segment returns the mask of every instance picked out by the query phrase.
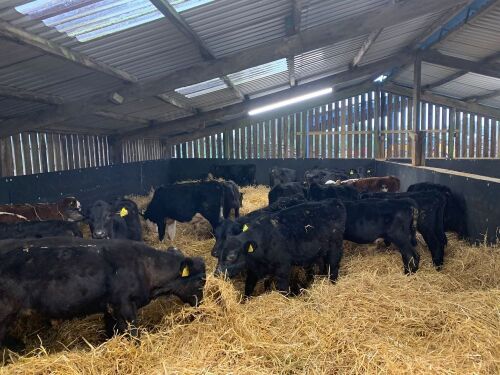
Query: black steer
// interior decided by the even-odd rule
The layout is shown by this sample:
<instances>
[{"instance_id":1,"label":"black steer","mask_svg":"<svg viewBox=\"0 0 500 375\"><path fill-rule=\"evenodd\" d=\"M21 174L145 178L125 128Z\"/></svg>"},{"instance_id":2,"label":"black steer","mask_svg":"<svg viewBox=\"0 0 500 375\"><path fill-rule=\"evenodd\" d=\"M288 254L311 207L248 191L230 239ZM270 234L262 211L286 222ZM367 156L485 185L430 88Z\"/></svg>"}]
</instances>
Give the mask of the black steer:
<instances>
[{"instance_id":1,"label":"black steer","mask_svg":"<svg viewBox=\"0 0 500 375\"><path fill-rule=\"evenodd\" d=\"M398 248L402 256L405 273L417 272L419 264L419 256L414 247L416 246L416 223L418 212L418 206L416 202L408 198L404 199L368 199L356 201L344 201L347 213L346 225L344 239L360 244L367 244L372 243L379 238L383 238L387 242L394 243Z\"/></svg>"},{"instance_id":2,"label":"black steer","mask_svg":"<svg viewBox=\"0 0 500 375\"><path fill-rule=\"evenodd\" d=\"M251 212L244 216L239 217L235 221L227 220L223 220L217 228L214 233L216 241L211 252L212 256L217 257L221 250L225 246L225 242L228 236L241 234L244 225L264 214L272 212L276 212L305 202L305 198L301 195L296 195L289 197L282 197L269 206Z\"/></svg>"},{"instance_id":3,"label":"black steer","mask_svg":"<svg viewBox=\"0 0 500 375\"><path fill-rule=\"evenodd\" d=\"M444 230L444 211L446 203L445 197L440 193L436 191L426 191L424 192L392 193L385 192L373 193L366 193L362 194L362 199L371 198L387 198L400 199L409 198L414 200L418 206L418 212L417 229L422 235L431 253L432 257L433 263L438 269L442 267L444 259L444 248L447 243L447 239Z\"/></svg>"},{"instance_id":4,"label":"black steer","mask_svg":"<svg viewBox=\"0 0 500 375\"><path fill-rule=\"evenodd\" d=\"M338 200L330 200L321 202L308 202L282 210L276 213L265 214L248 224L243 232L235 236L230 236L219 256L216 274L226 274L233 277L246 269L245 295L250 297L258 280L268 276L275 277L278 290L285 293L289 291L291 266L297 266L309 268L314 266L320 261L323 265L322 274L328 274L333 282L338 276L339 266L342 255L342 242L346 216L344 205Z\"/></svg>"},{"instance_id":5,"label":"black steer","mask_svg":"<svg viewBox=\"0 0 500 375\"><path fill-rule=\"evenodd\" d=\"M239 210L242 206L243 200L243 194L239 192L239 187L232 181L223 181L222 184L224 188L223 213L223 217L226 219L229 217L231 209L234 209L235 218L239 218Z\"/></svg>"},{"instance_id":6,"label":"black steer","mask_svg":"<svg viewBox=\"0 0 500 375\"><path fill-rule=\"evenodd\" d=\"M424 182L422 183L417 183L410 186L409 185L408 192L425 191L437 191L445 195L446 201L446 205L444 215L444 225L445 231L454 231L462 238L466 238L468 235L468 231L466 217L466 210L465 201L462 196L453 193L448 186L432 183Z\"/></svg>"},{"instance_id":7,"label":"black steer","mask_svg":"<svg viewBox=\"0 0 500 375\"><path fill-rule=\"evenodd\" d=\"M326 169L315 168L306 171L304 175L304 181L309 185L313 183L324 184L328 181L346 180L352 178L358 178L359 176L358 172L354 169L351 169L347 172L337 169Z\"/></svg>"},{"instance_id":8,"label":"black steer","mask_svg":"<svg viewBox=\"0 0 500 375\"><path fill-rule=\"evenodd\" d=\"M221 220L224 195L224 187L220 182L214 181L206 181L204 182L182 183L164 186L157 189L154 193L153 197L144 214L144 218L157 224L159 239L163 240L166 231L167 219L183 222L189 222L197 212L209 221L214 232ZM173 240L172 236L169 230L169 237ZM173 225L169 223L169 227Z\"/></svg>"},{"instance_id":9,"label":"black steer","mask_svg":"<svg viewBox=\"0 0 500 375\"><path fill-rule=\"evenodd\" d=\"M97 239L128 239L138 241L142 241L142 230L139 215L139 211L137 205L131 200L121 198L110 204L101 200L94 202L86 211L85 215L92 234L92 238Z\"/></svg>"},{"instance_id":10,"label":"black steer","mask_svg":"<svg viewBox=\"0 0 500 375\"><path fill-rule=\"evenodd\" d=\"M337 185L321 185L316 183L312 183L309 188L308 193L308 199L315 201L318 201L326 199L333 198L344 200L355 200L359 199L359 194L357 190L353 187L349 186Z\"/></svg>"},{"instance_id":11,"label":"black steer","mask_svg":"<svg viewBox=\"0 0 500 375\"><path fill-rule=\"evenodd\" d=\"M302 183L298 182L287 182L289 183L284 183L276 185L269 191L268 196L269 206L275 202L282 197L288 197L298 195L302 195L305 197L307 194L307 190Z\"/></svg>"},{"instance_id":12,"label":"black steer","mask_svg":"<svg viewBox=\"0 0 500 375\"><path fill-rule=\"evenodd\" d=\"M290 182L295 182L297 181L296 172L294 169L274 167L270 170L270 186L271 188L279 184Z\"/></svg>"},{"instance_id":13,"label":"black steer","mask_svg":"<svg viewBox=\"0 0 500 375\"><path fill-rule=\"evenodd\" d=\"M255 180L256 173L256 164L230 164L228 165L213 165L210 169L210 173L216 178L221 178L225 180L232 180L240 186L256 185L256 178Z\"/></svg>"},{"instance_id":14,"label":"black steer","mask_svg":"<svg viewBox=\"0 0 500 375\"><path fill-rule=\"evenodd\" d=\"M19 314L28 311L34 311L49 319L69 319L97 313L104 313L107 334L111 336L115 331L121 333L127 330L128 324L135 325L138 309L148 304L153 299L163 295L175 295L184 302L194 305L201 300L205 281L205 265L203 259L185 257L179 250L158 251L139 242L123 240L109 240L105 241L58 237L52 238L25 240L5 240L0 242L0 347L5 336L6 330ZM137 335L136 329L132 328L130 334Z\"/></svg>"},{"instance_id":15,"label":"black steer","mask_svg":"<svg viewBox=\"0 0 500 375\"><path fill-rule=\"evenodd\" d=\"M83 237L82 233L77 223L57 220L52 220L48 221L42 221L22 222L9 224L7 223L0 223L0 240L7 239L37 238L52 237Z\"/></svg>"}]
</instances>

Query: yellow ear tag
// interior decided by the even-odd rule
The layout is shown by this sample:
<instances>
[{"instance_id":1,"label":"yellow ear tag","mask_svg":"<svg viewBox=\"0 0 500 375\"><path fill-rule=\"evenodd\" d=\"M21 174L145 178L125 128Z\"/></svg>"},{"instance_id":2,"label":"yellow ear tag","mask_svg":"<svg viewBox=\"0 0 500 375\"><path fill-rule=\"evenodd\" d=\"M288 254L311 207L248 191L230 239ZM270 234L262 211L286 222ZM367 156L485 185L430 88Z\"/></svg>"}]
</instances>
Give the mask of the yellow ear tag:
<instances>
[{"instance_id":1,"label":"yellow ear tag","mask_svg":"<svg viewBox=\"0 0 500 375\"><path fill-rule=\"evenodd\" d=\"M252 245L250 244L249 243L248 252L249 253L253 253L254 251L254 249Z\"/></svg>"},{"instance_id":2,"label":"yellow ear tag","mask_svg":"<svg viewBox=\"0 0 500 375\"><path fill-rule=\"evenodd\" d=\"M128 215L128 210L124 207L120 210L119 214L121 218L122 216L122 218Z\"/></svg>"},{"instance_id":3,"label":"yellow ear tag","mask_svg":"<svg viewBox=\"0 0 500 375\"><path fill-rule=\"evenodd\" d=\"M248 228L247 224L244 224L243 229L242 227L242 232L244 232L248 231L249 227Z\"/></svg>"},{"instance_id":4,"label":"yellow ear tag","mask_svg":"<svg viewBox=\"0 0 500 375\"><path fill-rule=\"evenodd\" d=\"M187 277L191 274L190 273L188 266L185 266L182 270L181 277Z\"/></svg>"}]
</instances>

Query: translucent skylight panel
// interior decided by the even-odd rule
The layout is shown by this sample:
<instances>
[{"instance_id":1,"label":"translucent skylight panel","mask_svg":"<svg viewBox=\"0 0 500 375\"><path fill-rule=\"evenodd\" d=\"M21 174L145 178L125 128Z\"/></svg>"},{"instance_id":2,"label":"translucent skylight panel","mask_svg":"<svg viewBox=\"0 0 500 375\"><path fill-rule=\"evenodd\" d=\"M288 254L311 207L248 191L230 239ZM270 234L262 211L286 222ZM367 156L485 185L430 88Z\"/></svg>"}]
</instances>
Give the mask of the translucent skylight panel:
<instances>
[{"instance_id":1,"label":"translucent skylight panel","mask_svg":"<svg viewBox=\"0 0 500 375\"><path fill-rule=\"evenodd\" d=\"M286 59L281 59L268 63L264 64L254 67L238 72L228 75L228 76L233 83L237 85L242 84L253 81L286 71L287 71L287 64Z\"/></svg>"},{"instance_id":2,"label":"translucent skylight panel","mask_svg":"<svg viewBox=\"0 0 500 375\"><path fill-rule=\"evenodd\" d=\"M193 85L175 89L176 92L183 95L188 98L192 98L206 94L224 89L228 87L223 80L219 78L214 79L210 80L199 83Z\"/></svg>"},{"instance_id":3,"label":"translucent skylight panel","mask_svg":"<svg viewBox=\"0 0 500 375\"><path fill-rule=\"evenodd\" d=\"M46 26L54 28L60 32L76 38L82 42L94 39L159 19L164 17L149 0L36 0L15 8L18 12L28 15L32 18L41 19ZM168 0L178 13L183 11L212 2L214 0Z\"/></svg>"}]
</instances>

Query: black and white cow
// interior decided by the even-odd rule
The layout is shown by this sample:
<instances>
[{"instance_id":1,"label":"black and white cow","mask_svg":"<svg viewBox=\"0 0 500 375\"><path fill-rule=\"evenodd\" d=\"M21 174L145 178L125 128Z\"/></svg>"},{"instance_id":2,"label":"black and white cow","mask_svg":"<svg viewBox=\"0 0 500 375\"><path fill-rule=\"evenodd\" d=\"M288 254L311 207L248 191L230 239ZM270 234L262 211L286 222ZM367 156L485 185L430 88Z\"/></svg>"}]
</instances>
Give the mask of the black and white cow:
<instances>
[{"instance_id":1,"label":"black and white cow","mask_svg":"<svg viewBox=\"0 0 500 375\"><path fill-rule=\"evenodd\" d=\"M221 178L225 180L232 180L240 186L256 185L256 164L227 164L225 165L212 165L209 172L213 177L217 178Z\"/></svg>"},{"instance_id":2,"label":"black and white cow","mask_svg":"<svg viewBox=\"0 0 500 375\"><path fill-rule=\"evenodd\" d=\"M422 183L417 183L410 186L409 185L408 192L425 191L437 191L443 194L446 199L446 205L444 215L444 223L445 231L452 231L457 233L462 238L467 238L468 234L466 208L464 197L452 192L452 191L448 186L432 183L424 182Z\"/></svg>"},{"instance_id":3,"label":"black and white cow","mask_svg":"<svg viewBox=\"0 0 500 375\"><path fill-rule=\"evenodd\" d=\"M142 229L139 216L139 211L137 205L132 201L124 198L120 198L111 203L109 203L102 200L98 200L85 210L85 215L91 231L92 238L97 239L128 239L138 241L142 241Z\"/></svg>"},{"instance_id":4,"label":"black and white cow","mask_svg":"<svg viewBox=\"0 0 500 375\"><path fill-rule=\"evenodd\" d=\"M214 232L221 221L224 195L224 186L220 183L216 181L205 181L200 182L179 183L157 188L155 191L152 199L143 215L145 219L149 220L157 224L159 239L163 240L168 225L168 236L172 241L175 236L175 221L189 222L197 212L209 221Z\"/></svg>"},{"instance_id":5,"label":"black and white cow","mask_svg":"<svg viewBox=\"0 0 500 375\"><path fill-rule=\"evenodd\" d=\"M138 309L148 304L152 300L163 295L175 295L185 302L195 306L202 299L205 276L205 264L201 258L190 258L185 256L178 250L159 251L140 242L124 240L98 240L59 237L27 240L5 240L0 242L0 345L1 347L7 330L19 314L28 311L33 311L49 319L69 319L103 312L107 334L111 336L115 331L121 333L127 330L128 324L135 325ZM138 330L132 327L129 334L136 335Z\"/></svg>"},{"instance_id":6,"label":"black and white cow","mask_svg":"<svg viewBox=\"0 0 500 375\"><path fill-rule=\"evenodd\" d=\"M56 237L60 236L65 237L83 237L82 233L77 223L73 222L54 220L48 221L37 221L13 223L0 223L0 240L9 239L35 238Z\"/></svg>"},{"instance_id":7,"label":"black and white cow","mask_svg":"<svg viewBox=\"0 0 500 375\"><path fill-rule=\"evenodd\" d=\"M304 175L304 181L309 185L313 183L324 184L329 183L333 183L339 180L342 181L352 178L358 178L359 176L358 172L353 168L348 171L347 172L339 169L314 168L306 171Z\"/></svg>"},{"instance_id":8,"label":"black and white cow","mask_svg":"<svg viewBox=\"0 0 500 375\"><path fill-rule=\"evenodd\" d=\"M288 168L281 168L274 166L270 171L270 187L272 188L277 185L280 184L291 182L295 182L297 181L296 170Z\"/></svg>"},{"instance_id":9,"label":"black and white cow","mask_svg":"<svg viewBox=\"0 0 500 375\"><path fill-rule=\"evenodd\" d=\"M415 201L418 206L418 212L417 229L422 235L431 253L433 262L438 269L442 267L444 259L444 248L447 244L447 240L444 229L444 212L446 204L446 199L442 194L436 191L425 191L421 192L393 193L365 193L360 196L364 199L369 198L381 198L402 199L409 198Z\"/></svg>"},{"instance_id":10,"label":"black and white cow","mask_svg":"<svg viewBox=\"0 0 500 375\"><path fill-rule=\"evenodd\" d=\"M215 274L226 274L233 277L246 269L245 295L250 297L258 280L269 276L275 278L278 290L285 293L289 292L291 267L296 265L311 270L319 261L323 266L320 274L329 275L332 282L337 279L342 252L342 242L346 217L345 208L340 200L329 200L320 202L307 202L273 213L263 214L253 221L246 225L240 234L227 238L225 245L220 254Z\"/></svg>"}]
</instances>

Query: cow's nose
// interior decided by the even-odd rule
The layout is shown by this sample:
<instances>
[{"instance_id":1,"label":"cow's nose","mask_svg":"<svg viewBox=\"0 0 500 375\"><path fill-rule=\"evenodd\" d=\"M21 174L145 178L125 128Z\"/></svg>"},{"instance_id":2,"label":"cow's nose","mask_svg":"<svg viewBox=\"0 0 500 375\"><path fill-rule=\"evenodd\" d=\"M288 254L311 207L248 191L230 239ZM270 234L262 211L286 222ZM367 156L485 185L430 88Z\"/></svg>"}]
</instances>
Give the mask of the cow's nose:
<instances>
[{"instance_id":1,"label":"cow's nose","mask_svg":"<svg viewBox=\"0 0 500 375\"><path fill-rule=\"evenodd\" d=\"M106 231L102 230L98 230L94 231L94 236L92 236L96 239L102 239L106 237L107 235Z\"/></svg>"}]
</instances>

